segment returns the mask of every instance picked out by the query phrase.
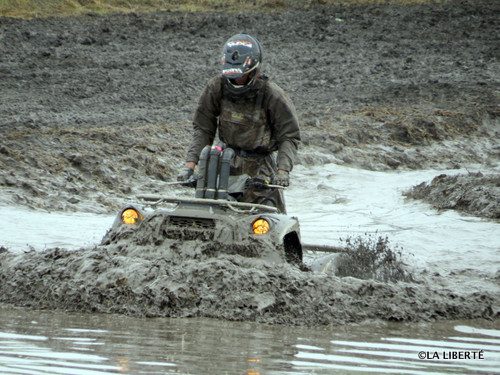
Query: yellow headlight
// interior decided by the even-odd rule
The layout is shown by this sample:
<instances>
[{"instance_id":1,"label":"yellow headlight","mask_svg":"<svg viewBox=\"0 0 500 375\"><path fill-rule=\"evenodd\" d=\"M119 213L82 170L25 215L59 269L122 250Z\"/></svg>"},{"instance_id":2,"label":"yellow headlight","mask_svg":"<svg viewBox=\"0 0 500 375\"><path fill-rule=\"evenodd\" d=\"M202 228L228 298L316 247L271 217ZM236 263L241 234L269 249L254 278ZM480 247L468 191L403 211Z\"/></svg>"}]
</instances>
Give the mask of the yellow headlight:
<instances>
[{"instance_id":1,"label":"yellow headlight","mask_svg":"<svg viewBox=\"0 0 500 375\"><path fill-rule=\"evenodd\" d=\"M270 229L270 225L268 221L264 219L261 218L254 221L252 227L253 233L259 235L268 233Z\"/></svg>"},{"instance_id":2,"label":"yellow headlight","mask_svg":"<svg viewBox=\"0 0 500 375\"><path fill-rule=\"evenodd\" d=\"M143 218L142 214L135 209L131 208L128 208L123 211L121 215L122 222L125 224L129 224L130 225L136 224L140 221L144 219Z\"/></svg>"}]
</instances>

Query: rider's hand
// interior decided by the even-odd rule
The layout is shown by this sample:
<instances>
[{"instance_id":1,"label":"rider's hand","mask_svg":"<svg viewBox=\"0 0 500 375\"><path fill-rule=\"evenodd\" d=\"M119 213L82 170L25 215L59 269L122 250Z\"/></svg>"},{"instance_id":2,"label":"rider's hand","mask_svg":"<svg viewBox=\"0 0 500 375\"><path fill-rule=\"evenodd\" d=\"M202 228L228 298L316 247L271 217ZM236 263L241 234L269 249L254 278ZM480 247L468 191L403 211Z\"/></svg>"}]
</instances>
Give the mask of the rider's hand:
<instances>
[{"instance_id":1,"label":"rider's hand","mask_svg":"<svg viewBox=\"0 0 500 375\"><path fill-rule=\"evenodd\" d=\"M289 172L285 170L281 170L280 168L274 177L273 182L274 184L279 185L286 187L289 186L290 181L289 176Z\"/></svg>"},{"instance_id":2,"label":"rider's hand","mask_svg":"<svg viewBox=\"0 0 500 375\"><path fill-rule=\"evenodd\" d=\"M269 179L264 176L255 176L247 181L246 186L260 190L266 189L267 185L270 183Z\"/></svg>"},{"instance_id":3,"label":"rider's hand","mask_svg":"<svg viewBox=\"0 0 500 375\"><path fill-rule=\"evenodd\" d=\"M187 167L183 167L181 171L178 173L177 177L177 181L187 181L193 174L193 169Z\"/></svg>"}]
</instances>

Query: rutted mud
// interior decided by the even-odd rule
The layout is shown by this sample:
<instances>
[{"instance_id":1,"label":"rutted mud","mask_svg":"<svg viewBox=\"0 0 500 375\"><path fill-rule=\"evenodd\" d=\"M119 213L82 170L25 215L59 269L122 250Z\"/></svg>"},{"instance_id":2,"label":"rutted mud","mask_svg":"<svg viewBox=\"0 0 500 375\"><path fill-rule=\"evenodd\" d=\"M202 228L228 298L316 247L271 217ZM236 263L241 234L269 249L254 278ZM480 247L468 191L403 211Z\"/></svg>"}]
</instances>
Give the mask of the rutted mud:
<instances>
[{"instance_id":1,"label":"rutted mud","mask_svg":"<svg viewBox=\"0 0 500 375\"><path fill-rule=\"evenodd\" d=\"M435 208L440 210L445 209L453 209L477 216L496 219L500 219L500 174L494 174L484 175L478 171L477 173L462 174L451 176L444 174L437 176L430 183L422 182L403 194L410 198L423 200L429 203Z\"/></svg>"},{"instance_id":2,"label":"rutted mud","mask_svg":"<svg viewBox=\"0 0 500 375\"><path fill-rule=\"evenodd\" d=\"M57 249L16 255L9 253L0 254L0 301L33 308L129 314L138 316L201 317L213 317L234 320L245 320L277 324L311 325L338 324L374 319L397 321L424 321L439 319L498 318L495 306L495 297L486 292L460 293L426 283L385 283L372 280L361 280L349 277L341 278L325 274L302 271L285 263L273 264L259 259L214 252L214 244L198 245L166 241L158 246L139 246L128 242L75 251Z\"/></svg>"},{"instance_id":3,"label":"rutted mud","mask_svg":"<svg viewBox=\"0 0 500 375\"><path fill-rule=\"evenodd\" d=\"M402 168L457 167L464 163L494 163L499 159L494 147L499 133L498 111L496 95L498 63L496 58L498 19L498 3L483 1L451 1L418 5L321 6L270 13L227 14L219 13L184 14L175 12L26 20L0 19L0 201L51 210L90 211L99 212L117 209L126 198L139 192L165 192L163 181L171 178L183 160L191 131L190 121L204 83L217 72L220 45L232 34L243 30L259 36L265 48L265 71L291 95L299 113L303 142L299 162L310 165L332 162L377 170Z\"/></svg>"}]
</instances>

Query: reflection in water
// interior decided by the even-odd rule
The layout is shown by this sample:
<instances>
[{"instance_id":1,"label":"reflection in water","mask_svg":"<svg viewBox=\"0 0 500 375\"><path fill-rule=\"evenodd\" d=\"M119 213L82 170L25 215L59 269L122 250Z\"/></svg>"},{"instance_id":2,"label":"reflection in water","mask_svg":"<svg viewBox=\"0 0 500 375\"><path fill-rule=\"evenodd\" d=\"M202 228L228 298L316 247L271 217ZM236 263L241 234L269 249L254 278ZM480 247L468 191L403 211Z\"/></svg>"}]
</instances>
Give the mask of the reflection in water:
<instances>
[{"instance_id":1,"label":"reflection in water","mask_svg":"<svg viewBox=\"0 0 500 375\"><path fill-rule=\"evenodd\" d=\"M261 375L260 371L255 369L249 369L246 371L246 375Z\"/></svg>"},{"instance_id":2,"label":"reflection in water","mask_svg":"<svg viewBox=\"0 0 500 375\"><path fill-rule=\"evenodd\" d=\"M472 334L476 334L489 336L496 337L500 338L500 332L497 330L492 330L476 328L471 327L467 326L458 326L454 328L459 332Z\"/></svg>"},{"instance_id":3,"label":"reflection in water","mask_svg":"<svg viewBox=\"0 0 500 375\"><path fill-rule=\"evenodd\" d=\"M299 327L271 326L245 322L230 322L208 319L142 319L111 315L97 315L26 311L0 306L0 373L47 374L101 374L108 373L141 374L171 373L208 374L243 374L250 375L273 374L329 374L333 372L366 373L431 374L451 372L456 373L495 373L500 366L500 325L498 321L444 322L429 324L410 324L376 323L335 327ZM450 360L442 357L441 353L473 351L483 350L484 359ZM441 354L441 358L419 359L420 352Z\"/></svg>"},{"instance_id":4,"label":"reflection in water","mask_svg":"<svg viewBox=\"0 0 500 375\"><path fill-rule=\"evenodd\" d=\"M120 373L128 373L130 370L129 363L129 359L126 357L116 357L112 360L118 364L118 366Z\"/></svg>"}]
</instances>

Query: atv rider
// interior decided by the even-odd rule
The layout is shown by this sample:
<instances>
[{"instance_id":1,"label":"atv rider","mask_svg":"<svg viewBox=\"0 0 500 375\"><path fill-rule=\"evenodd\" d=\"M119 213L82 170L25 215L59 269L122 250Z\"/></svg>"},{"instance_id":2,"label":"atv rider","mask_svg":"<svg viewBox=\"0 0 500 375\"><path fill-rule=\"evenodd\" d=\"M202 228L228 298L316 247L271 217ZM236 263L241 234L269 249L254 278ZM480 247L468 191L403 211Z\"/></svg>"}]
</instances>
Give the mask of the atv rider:
<instances>
[{"instance_id":1,"label":"atv rider","mask_svg":"<svg viewBox=\"0 0 500 375\"><path fill-rule=\"evenodd\" d=\"M289 173L292 169L300 139L298 119L293 104L281 88L260 72L262 61L262 47L256 38L246 34L237 34L228 39L223 47L222 66L221 73L209 81L200 98L193 122L194 131L193 139L187 154L186 165L176 178L180 181L188 180L192 175L202 149L207 145L212 145L217 129L220 140L235 150L236 155L231 166L231 175L247 174L251 177L264 177L271 183L283 186L289 186ZM269 204L277 207L282 212L286 212L281 189L267 189L245 194L243 200L253 203ZM277 160L271 154L277 150Z\"/></svg>"}]
</instances>

